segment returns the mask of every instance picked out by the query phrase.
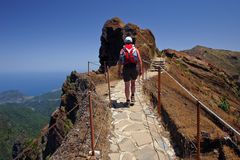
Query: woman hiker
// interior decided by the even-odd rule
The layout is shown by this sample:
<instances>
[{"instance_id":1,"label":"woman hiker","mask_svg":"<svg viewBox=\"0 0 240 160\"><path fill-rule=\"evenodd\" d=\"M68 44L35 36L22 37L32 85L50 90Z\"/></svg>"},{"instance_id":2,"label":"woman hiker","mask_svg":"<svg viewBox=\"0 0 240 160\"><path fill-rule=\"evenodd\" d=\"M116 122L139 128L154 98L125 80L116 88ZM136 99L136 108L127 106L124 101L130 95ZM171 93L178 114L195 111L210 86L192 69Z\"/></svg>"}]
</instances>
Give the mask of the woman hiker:
<instances>
[{"instance_id":1,"label":"woman hiker","mask_svg":"<svg viewBox=\"0 0 240 160\"><path fill-rule=\"evenodd\" d=\"M125 88L126 104L129 108L130 102L130 87L131 89L131 103L134 103L135 101L135 82L139 74L139 77L142 73L142 62L138 49L134 46L132 38L129 36L127 36L124 41L125 45L123 47L120 52L120 56L118 64L118 71L119 77L122 77L125 83Z\"/></svg>"}]
</instances>

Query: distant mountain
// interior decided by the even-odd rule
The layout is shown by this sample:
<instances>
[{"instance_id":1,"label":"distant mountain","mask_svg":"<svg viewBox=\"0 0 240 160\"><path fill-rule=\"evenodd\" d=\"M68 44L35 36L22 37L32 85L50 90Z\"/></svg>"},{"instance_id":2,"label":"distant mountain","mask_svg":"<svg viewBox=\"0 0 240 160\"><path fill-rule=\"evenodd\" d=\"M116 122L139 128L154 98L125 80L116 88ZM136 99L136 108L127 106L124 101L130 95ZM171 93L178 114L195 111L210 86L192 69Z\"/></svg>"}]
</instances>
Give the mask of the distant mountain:
<instances>
[{"instance_id":1,"label":"distant mountain","mask_svg":"<svg viewBox=\"0 0 240 160\"><path fill-rule=\"evenodd\" d=\"M38 96L32 97L26 97L18 91L8 91L1 93L2 100L0 106L0 160L5 159L11 159L12 146L16 140L24 141L28 139L34 138L36 135L40 133L40 129L44 127L49 121L50 116L55 109L59 106L60 102L61 90L56 90Z\"/></svg>"},{"instance_id":2,"label":"distant mountain","mask_svg":"<svg viewBox=\"0 0 240 160\"><path fill-rule=\"evenodd\" d=\"M56 90L37 96L36 96L30 99L25 101L23 104L25 106L29 108L31 108L35 110L35 111L45 115L49 115L50 116L53 111L58 107L59 107L61 94L61 90Z\"/></svg>"},{"instance_id":3,"label":"distant mountain","mask_svg":"<svg viewBox=\"0 0 240 160\"><path fill-rule=\"evenodd\" d=\"M8 91L0 92L0 104L7 103L20 103L24 102L26 97L25 98L24 94L17 90L10 90Z\"/></svg>"},{"instance_id":4,"label":"distant mountain","mask_svg":"<svg viewBox=\"0 0 240 160\"><path fill-rule=\"evenodd\" d=\"M193 47L193 48L188 50L184 50L184 52L195 56L201 59L203 59L210 63L215 65L223 70L228 74L231 76L235 77L235 80L240 74L240 52L238 51L232 51L220 49L214 49L198 45L198 46Z\"/></svg>"}]
</instances>

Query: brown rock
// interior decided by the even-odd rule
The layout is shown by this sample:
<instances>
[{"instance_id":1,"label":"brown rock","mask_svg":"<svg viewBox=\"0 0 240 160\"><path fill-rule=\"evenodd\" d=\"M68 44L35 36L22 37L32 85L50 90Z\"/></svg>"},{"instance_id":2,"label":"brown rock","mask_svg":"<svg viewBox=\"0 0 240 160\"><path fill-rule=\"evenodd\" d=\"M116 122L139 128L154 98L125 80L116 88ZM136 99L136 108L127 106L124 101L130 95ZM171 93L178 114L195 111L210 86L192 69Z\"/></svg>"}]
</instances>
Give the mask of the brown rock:
<instances>
[{"instance_id":1,"label":"brown rock","mask_svg":"<svg viewBox=\"0 0 240 160\"><path fill-rule=\"evenodd\" d=\"M99 69L100 73L104 71L104 61L106 61L107 65L110 66L114 66L116 65L119 58L119 54L121 49L124 44L124 38L127 36L131 36L133 39L133 41L136 46L139 50L142 57L143 58L148 60L154 57L155 56L158 49L156 48L155 39L152 33L149 29L140 29L137 25L129 23L125 25L122 20L116 17L109 20L107 20L103 27L102 31L101 40L101 46L99 52L99 57L101 65Z\"/></svg>"}]
</instances>

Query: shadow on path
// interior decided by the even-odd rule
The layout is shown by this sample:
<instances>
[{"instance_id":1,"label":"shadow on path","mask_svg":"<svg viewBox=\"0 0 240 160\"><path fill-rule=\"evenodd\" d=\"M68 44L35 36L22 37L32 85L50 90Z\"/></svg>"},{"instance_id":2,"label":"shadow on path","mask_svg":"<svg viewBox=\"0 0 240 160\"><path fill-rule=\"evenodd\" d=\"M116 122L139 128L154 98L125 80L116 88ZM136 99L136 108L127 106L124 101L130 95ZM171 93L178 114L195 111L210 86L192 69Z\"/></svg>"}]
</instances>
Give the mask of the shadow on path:
<instances>
[{"instance_id":1,"label":"shadow on path","mask_svg":"<svg viewBox=\"0 0 240 160\"><path fill-rule=\"evenodd\" d=\"M112 108L118 109L119 108L128 108L130 107L126 105L125 102L117 102L116 100L112 100L111 103L112 104Z\"/></svg>"}]
</instances>

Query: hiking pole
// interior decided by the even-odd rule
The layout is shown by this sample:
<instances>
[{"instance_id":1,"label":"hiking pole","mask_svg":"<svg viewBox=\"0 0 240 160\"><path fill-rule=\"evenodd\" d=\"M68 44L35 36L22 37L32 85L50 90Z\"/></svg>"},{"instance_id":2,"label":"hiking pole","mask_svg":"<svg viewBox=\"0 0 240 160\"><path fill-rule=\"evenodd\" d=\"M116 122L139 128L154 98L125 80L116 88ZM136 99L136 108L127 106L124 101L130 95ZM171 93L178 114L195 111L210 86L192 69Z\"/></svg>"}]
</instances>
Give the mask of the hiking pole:
<instances>
[{"instance_id":1,"label":"hiking pole","mask_svg":"<svg viewBox=\"0 0 240 160\"><path fill-rule=\"evenodd\" d=\"M158 71L158 113L160 116L161 110L161 69L159 66Z\"/></svg>"},{"instance_id":2,"label":"hiking pole","mask_svg":"<svg viewBox=\"0 0 240 160\"><path fill-rule=\"evenodd\" d=\"M197 101L197 160L200 160L200 107L201 103L200 105L199 101Z\"/></svg>"},{"instance_id":3,"label":"hiking pole","mask_svg":"<svg viewBox=\"0 0 240 160\"><path fill-rule=\"evenodd\" d=\"M95 154L94 147L94 132L93 121L92 106L92 98L91 91L89 91L89 108L90 122L91 136L91 142L92 156L96 155Z\"/></svg>"}]
</instances>

